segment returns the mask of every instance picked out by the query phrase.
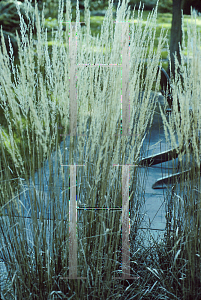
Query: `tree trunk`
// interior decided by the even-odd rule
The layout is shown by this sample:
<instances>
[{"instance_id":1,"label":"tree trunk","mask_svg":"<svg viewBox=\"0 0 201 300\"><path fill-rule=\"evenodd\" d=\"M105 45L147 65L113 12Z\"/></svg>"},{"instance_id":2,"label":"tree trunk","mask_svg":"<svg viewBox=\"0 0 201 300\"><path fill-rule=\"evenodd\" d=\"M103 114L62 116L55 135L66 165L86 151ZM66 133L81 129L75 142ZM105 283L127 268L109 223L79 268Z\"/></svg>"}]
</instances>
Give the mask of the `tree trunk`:
<instances>
[{"instance_id":1,"label":"tree trunk","mask_svg":"<svg viewBox=\"0 0 201 300\"><path fill-rule=\"evenodd\" d=\"M182 38L181 18L182 16L181 12L182 4L183 0L173 0L172 19L171 35L170 44L170 50L171 68L171 72L174 78L175 74L175 53L180 64L181 61L181 58L179 48L179 43L181 46ZM169 76L170 74L170 64L168 70L169 72Z\"/></svg>"}]
</instances>

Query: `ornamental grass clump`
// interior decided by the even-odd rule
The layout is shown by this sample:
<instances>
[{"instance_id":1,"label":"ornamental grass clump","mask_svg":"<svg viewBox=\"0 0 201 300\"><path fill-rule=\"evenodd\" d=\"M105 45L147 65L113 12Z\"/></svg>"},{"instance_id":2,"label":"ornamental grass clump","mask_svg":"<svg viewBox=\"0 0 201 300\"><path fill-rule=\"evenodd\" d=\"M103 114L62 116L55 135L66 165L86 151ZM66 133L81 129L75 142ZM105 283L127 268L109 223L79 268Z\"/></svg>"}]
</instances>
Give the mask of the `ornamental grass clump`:
<instances>
[{"instance_id":1,"label":"ornamental grass clump","mask_svg":"<svg viewBox=\"0 0 201 300\"><path fill-rule=\"evenodd\" d=\"M63 1L59 1L58 28L52 37L54 41L51 54L48 50L47 32L44 26L44 15L40 16L36 4L35 11L37 34L33 36L31 26L27 27L21 17L21 35L18 39L19 55L19 64L15 65L12 49L8 55L4 44L0 56L0 96L1 106L4 116L4 122L0 129L1 154L0 158L1 174L1 221L0 225L1 239L0 257L7 270L7 280L1 293L4 298L31 299L43 299L66 298L82 299L132 298L137 292L141 297L149 285L151 294L153 282L147 283L146 278L139 282L135 266L135 256L138 251L139 227L142 220L141 212L144 204L144 186L141 186L142 176L136 166L130 167L130 230L131 250L131 272L136 275L133 285L126 289L122 283L112 277L121 275L122 244L121 227L121 211L105 208L122 208L122 166L113 165L137 164L146 131L152 120L157 98L150 95L154 85L157 92L159 87L158 67L162 49L166 39L162 30L156 54L154 50L154 37L156 29L157 8L149 15L145 29L142 29L142 12L138 10L138 16L135 23L133 12L130 25L129 87L130 97L130 125L132 136L121 136L121 68L117 66L121 61L122 50L121 46L122 24L129 21L130 10L124 0L117 10L116 23L113 22L112 4L109 5L103 24L100 37L92 38L90 31L90 14L87 0L85 2L85 29L79 25L80 17L77 3L76 25L77 39L77 87L77 137L68 136L70 125L70 99L69 95L71 75L71 64L69 48L68 25L64 33L62 22L71 22L71 3L67 0L65 19L63 15ZM79 208L92 208L87 210L77 210L77 255L78 261L77 276L86 279L68 280L69 266L72 262L69 258L69 235L70 165L78 164L77 170L76 195ZM62 142L63 150L59 147ZM11 184L15 180L17 184Z\"/></svg>"},{"instance_id":2,"label":"ornamental grass clump","mask_svg":"<svg viewBox=\"0 0 201 300\"><path fill-rule=\"evenodd\" d=\"M200 299L201 295L201 281L200 279L201 265L200 259L201 255L201 246L200 242L201 238L200 226L201 222L201 193L200 172L201 150L201 141L200 137L201 127L201 53L200 32L196 25L197 20L195 15L191 14L191 21L187 28L187 46L185 43L185 33L183 29L183 43L180 49L181 59L180 65L176 57L176 70L175 77L173 81L173 108L169 120L161 110L167 142L174 148L179 146L178 167L177 171L181 172L179 181L175 181L171 191L167 191L169 195L167 203L167 220L166 245L171 258L169 262L169 278L175 291L177 291L176 295L184 299L193 299L191 298ZM187 56L185 56L183 50L187 50ZM180 112L176 102L179 101Z\"/></svg>"}]
</instances>

